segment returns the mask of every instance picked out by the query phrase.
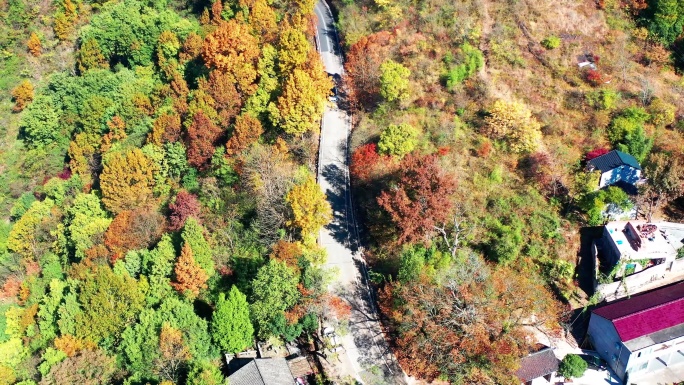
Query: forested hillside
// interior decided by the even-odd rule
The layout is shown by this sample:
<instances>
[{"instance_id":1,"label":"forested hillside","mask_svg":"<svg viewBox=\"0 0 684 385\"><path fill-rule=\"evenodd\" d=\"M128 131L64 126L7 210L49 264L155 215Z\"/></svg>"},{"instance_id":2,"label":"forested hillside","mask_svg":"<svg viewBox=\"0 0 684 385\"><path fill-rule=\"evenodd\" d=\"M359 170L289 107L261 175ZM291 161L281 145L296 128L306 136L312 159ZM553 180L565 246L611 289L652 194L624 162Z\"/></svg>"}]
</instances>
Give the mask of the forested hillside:
<instances>
[{"instance_id":1,"label":"forested hillside","mask_svg":"<svg viewBox=\"0 0 684 385\"><path fill-rule=\"evenodd\" d=\"M331 84L313 44L313 2L251 0L221 3L122 0L105 2L9 0L0 4L2 14L0 94L2 122L0 204L0 278L3 287L0 308L0 383L5 384L125 384L224 384L221 355L254 347L254 338L289 341L315 331L326 303L340 300L325 294L329 275L322 268L326 253L316 243L316 230L330 220L330 208L314 178L319 121Z\"/></svg>"},{"instance_id":2,"label":"forested hillside","mask_svg":"<svg viewBox=\"0 0 684 385\"><path fill-rule=\"evenodd\" d=\"M317 243L318 230L333 220L332 209L316 180L320 120L327 104L352 110L350 172L365 257L389 341L404 371L416 379L464 384L519 384L514 372L535 343L532 332L563 337L569 310L590 303L576 272L581 227L596 226L637 207L637 215L681 220L683 185L684 7L678 0L530 1L332 0L345 58L345 73L337 87L339 103L327 102L334 81L326 74L315 46L314 0L145 1L139 0L2 0L0 10L0 384L223 384L227 373L222 355L253 348L256 339L276 345L295 340L312 345L323 319L347 320L351 305L327 291L336 271L325 270L326 250ZM598 190L598 175L585 171L586 161L615 149L631 155L642 165L647 182L636 192L613 187Z\"/></svg>"},{"instance_id":3,"label":"forested hillside","mask_svg":"<svg viewBox=\"0 0 684 385\"><path fill-rule=\"evenodd\" d=\"M640 215L682 220L674 200L682 195L683 128L682 33L684 6L675 0L575 1L427 1L334 0L347 59L345 85L355 124L352 139L351 174L359 211L365 223L366 258L374 264L381 305L399 361L406 372L417 377L472 384L516 384L517 358L526 355L534 341L530 334L535 328L560 337L568 308L582 308L589 298L579 287L575 270L580 247L580 227L599 225L636 206ZM616 186L598 190L598 175L585 171L586 161L614 149L634 155L649 180L634 196Z\"/></svg>"}]
</instances>

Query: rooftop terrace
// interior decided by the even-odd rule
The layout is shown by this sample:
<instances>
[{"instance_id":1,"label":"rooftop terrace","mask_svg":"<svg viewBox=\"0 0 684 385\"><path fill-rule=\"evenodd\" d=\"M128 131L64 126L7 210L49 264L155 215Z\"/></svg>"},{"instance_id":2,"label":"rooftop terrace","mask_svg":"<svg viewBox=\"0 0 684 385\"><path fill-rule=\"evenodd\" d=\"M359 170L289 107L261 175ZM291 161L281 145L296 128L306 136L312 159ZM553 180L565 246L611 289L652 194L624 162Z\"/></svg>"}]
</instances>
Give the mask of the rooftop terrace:
<instances>
[{"instance_id":1,"label":"rooftop terrace","mask_svg":"<svg viewBox=\"0 0 684 385\"><path fill-rule=\"evenodd\" d=\"M615 222L610 222L605 226L612 241L620 253L621 258L625 258L634 260L639 259L655 259L662 258L669 259L674 257L677 253L677 249L682 246L681 240L672 234L671 228L673 224L661 222L649 223L645 221L617 221Z\"/></svg>"}]
</instances>

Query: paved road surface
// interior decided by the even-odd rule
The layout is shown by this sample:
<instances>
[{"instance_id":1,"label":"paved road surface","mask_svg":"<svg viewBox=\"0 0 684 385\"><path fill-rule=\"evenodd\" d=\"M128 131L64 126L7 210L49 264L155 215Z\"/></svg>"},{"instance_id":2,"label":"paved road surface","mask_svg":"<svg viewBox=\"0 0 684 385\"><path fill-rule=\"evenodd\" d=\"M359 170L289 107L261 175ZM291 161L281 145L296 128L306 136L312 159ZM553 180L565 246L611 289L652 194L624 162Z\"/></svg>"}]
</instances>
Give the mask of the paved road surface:
<instances>
[{"instance_id":1,"label":"paved road surface","mask_svg":"<svg viewBox=\"0 0 684 385\"><path fill-rule=\"evenodd\" d=\"M333 289L352 305L352 314L350 318L350 333L340 339L344 349L336 366L338 373L341 377L351 376L366 384L376 383L399 384L404 383L404 375L392 355L384 338L373 300L365 279L366 274L365 265L358 251L358 237L356 232L351 203L348 169L348 142L351 124L351 115L347 112L332 105L327 107L323 117L320 142L318 181L332 206L334 214L333 222L320 231L319 242L328 252L327 268L338 268L339 272ZM343 74L342 58L333 18L328 8L322 0L315 5L315 12L318 18L317 31L317 44L327 72L331 74Z\"/></svg>"}]
</instances>

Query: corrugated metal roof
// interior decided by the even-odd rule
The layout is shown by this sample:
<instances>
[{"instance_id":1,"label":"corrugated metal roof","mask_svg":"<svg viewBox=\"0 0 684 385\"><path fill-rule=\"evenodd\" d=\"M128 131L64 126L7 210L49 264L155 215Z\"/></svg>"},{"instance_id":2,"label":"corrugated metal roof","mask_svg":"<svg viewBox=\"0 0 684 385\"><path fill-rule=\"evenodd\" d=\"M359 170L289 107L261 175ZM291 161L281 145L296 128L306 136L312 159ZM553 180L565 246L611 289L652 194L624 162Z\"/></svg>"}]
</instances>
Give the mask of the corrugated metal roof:
<instances>
[{"instance_id":1,"label":"corrugated metal roof","mask_svg":"<svg viewBox=\"0 0 684 385\"><path fill-rule=\"evenodd\" d=\"M638 162L632 155L624 153L620 151L616 150L611 151L589 161L589 165L593 166L594 168L604 172L611 170L623 165L627 165L637 169L641 169L641 168Z\"/></svg>"},{"instance_id":2,"label":"corrugated metal roof","mask_svg":"<svg viewBox=\"0 0 684 385\"><path fill-rule=\"evenodd\" d=\"M555 356L552 349L546 347L546 348L522 358L520 366L516 374L521 381L526 382L549 374L558 370L559 365L559 361Z\"/></svg>"},{"instance_id":3,"label":"corrugated metal roof","mask_svg":"<svg viewBox=\"0 0 684 385\"><path fill-rule=\"evenodd\" d=\"M684 323L684 282L675 284L646 293L634 296L628 299L617 301L594 310L593 313L611 321L615 327L622 341L625 342L670 328Z\"/></svg>"}]
</instances>

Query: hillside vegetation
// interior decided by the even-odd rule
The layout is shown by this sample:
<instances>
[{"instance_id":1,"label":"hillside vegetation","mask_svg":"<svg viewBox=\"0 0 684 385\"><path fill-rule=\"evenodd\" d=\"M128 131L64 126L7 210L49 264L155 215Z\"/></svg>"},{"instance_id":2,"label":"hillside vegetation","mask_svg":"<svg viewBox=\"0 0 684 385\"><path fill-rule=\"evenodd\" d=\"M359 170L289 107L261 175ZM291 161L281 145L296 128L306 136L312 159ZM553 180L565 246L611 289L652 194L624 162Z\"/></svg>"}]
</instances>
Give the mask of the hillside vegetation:
<instances>
[{"instance_id":1,"label":"hillside vegetation","mask_svg":"<svg viewBox=\"0 0 684 385\"><path fill-rule=\"evenodd\" d=\"M575 268L580 247L580 227L604 224L613 212L627 211L636 205L649 219L682 193L682 114L681 40L684 9L677 1L480 1L334 1L347 57L345 87L354 115L352 181L366 227L367 257L375 263L376 281L382 289L381 302L402 367L413 376L462 383L516 383L517 358L528 353L530 325L551 334L560 333L566 307L580 307L588 298L579 288ZM616 187L597 191L598 176L584 171L585 162L612 149L630 153L640 162L649 181L635 197Z\"/></svg>"}]
</instances>

